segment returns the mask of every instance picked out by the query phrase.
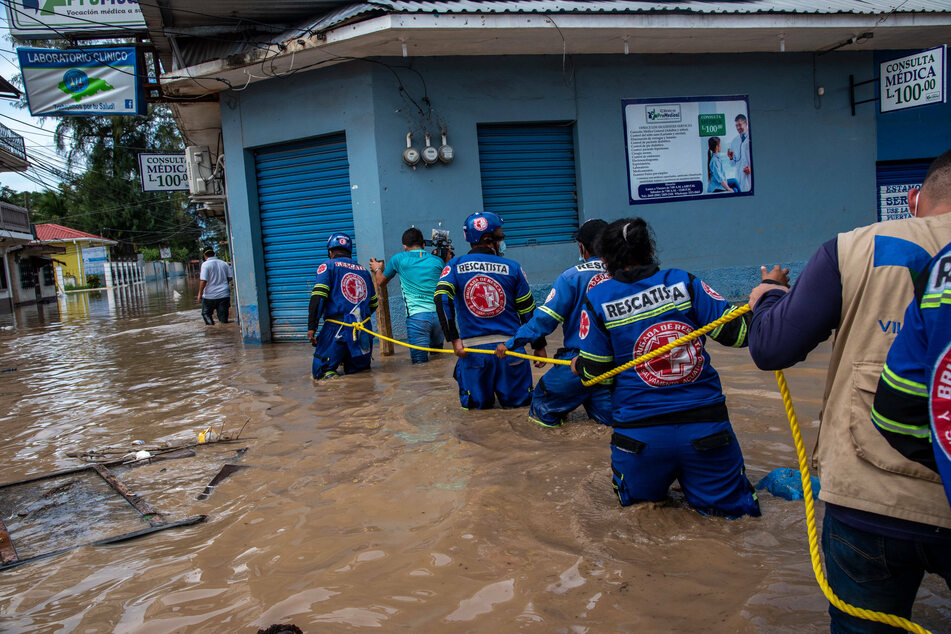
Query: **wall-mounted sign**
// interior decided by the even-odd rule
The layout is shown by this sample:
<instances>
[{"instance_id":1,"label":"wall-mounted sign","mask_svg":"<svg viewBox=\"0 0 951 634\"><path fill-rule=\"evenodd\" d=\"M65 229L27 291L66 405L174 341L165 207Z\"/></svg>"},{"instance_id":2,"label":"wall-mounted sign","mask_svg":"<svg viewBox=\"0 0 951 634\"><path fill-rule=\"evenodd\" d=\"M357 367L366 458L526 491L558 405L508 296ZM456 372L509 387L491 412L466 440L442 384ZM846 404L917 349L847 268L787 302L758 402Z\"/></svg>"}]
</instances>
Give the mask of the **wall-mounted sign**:
<instances>
[{"instance_id":1,"label":"wall-mounted sign","mask_svg":"<svg viewBox=\"0 0 951 634\"><path fill-rule=\"evenodd\" d=\"M665 99L622 99L622 109L626 147L630 204L665 202L725 196L753 195L753 172L748 97L740 95L716 97L688 97Z\"/></svg>"},{"instance_id":2,"label":"wall-mounted sign","mask_svg":"<svg viewBox=\"0 0 951 634\"><path fill-rule=\"evenodd\" d=\"M128 115L145 114L145 101L140 93L139 69L135 48L68 49L64 50L51 49L17 48L30 113L35 116L62 115Z\"/></svg>"},{"instance_id":3,"label":"wall-mounted sign","mask_svg":"<svg viewBox=\"0 0 951 634\"><path fill-rule=\"evenodd\" d=\"M82 256L84 261L89 262L103 262L108 260L108 252L106 247L86 247L82 248Z\"/></svg>"},{"instance_id":4,"label":"wall-mounted sign","mask_svg":"<svg viewBox=\"0 0 951 634\"><path fill-rule=\"evenodd\" d=\"M921 187L921 182L912 183L879 185L878 189L879 199L879 221L884 221L908 218L913 217L908 204L908 191L914 188L917 189Z\"/></svg>"},{"instance_id":5,"label":"wall-mounted sign","mask_svg":"<svg viewBox=\"0 0 951 634\"><path fill-rule=\"evenodd\" d=\"M129 30L146 31L146 25L136 0L5 0L11 35L21 39L59 39L67 35L129 35Z\"/></svg>"},{"instance_id":6,"label":"wall-mounted sign","mask_svg":"<svg viewBox=\"0 0 951 634\"><path fill-rule=\"evenodd\" d=\"M889 61L880 64L880 111L886 112L946 102L946 68L947 46L941 46Z\"/></svg>"},{"instance_id":7,"label":"wall-mounted sign","mask_svg":"<svg viewBox=\"0 0 951 634\"><path fill-rule=\"evenodd\" d=\"M172 256L170 247L160 247L160 259L170 259Z\"/></svg>"},{"instance_id":8,"label":"wall-mounted sign","mask_svg":"<svg viewBox=\"0 0 951 634\"><path fill-rule=\"evenodd\" d=\"M83 270L86 275L97 274L103 274L105 266L108 261L108 251L106 247L83 247L81 251Z\"/></svg>"},{"instance_id":9,"label":"wall-mounted sign","mask_svg":"<svg viewBox=\"0 0 951 634\"><path fill-rule=\"evenodd\" d=\"M143 153L138 155L142 188L144 192L159 191L171 191L188 190L188 185L186 173L185 154L147 154Z\"/></svg>"},{"instance_id":10,"label":"wall-mounted sign","mask_svg":"<svg viewBox=\"0 0 951 634\"><path fill-rule=\"evenodd\" d=\"M922 183L933 158L899 161L885 161L876 163L876 182L878 198L878 221L884 221L907 218L913 215L908 203L908 193L912 188L920 189Z\"/></svg>"}]
</instances>

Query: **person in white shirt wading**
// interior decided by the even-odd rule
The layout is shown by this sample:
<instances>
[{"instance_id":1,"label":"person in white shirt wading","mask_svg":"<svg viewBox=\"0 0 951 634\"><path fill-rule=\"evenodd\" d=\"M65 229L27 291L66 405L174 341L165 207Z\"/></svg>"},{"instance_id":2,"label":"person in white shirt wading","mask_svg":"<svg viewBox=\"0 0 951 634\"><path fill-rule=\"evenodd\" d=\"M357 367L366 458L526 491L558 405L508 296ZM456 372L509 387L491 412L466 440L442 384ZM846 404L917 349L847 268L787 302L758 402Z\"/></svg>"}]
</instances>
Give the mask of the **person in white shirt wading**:
<instances>
[{"instance_id":1,"label":"person in white shirt wading","mask_svg":"<svg viewBox=\"0 0 951 634\"><path fill-rule=\"evenodd\" d=\"M233 278L231 267L225 262L217 258L212 247L206 247L203 251L203 262L200 271L200 279L197 299L201 302L201 315L207 325L214 325L213 313L217 312L218 320L222 323L227 323L230 306L230 283Z\"/></svg>"}]
</instances>

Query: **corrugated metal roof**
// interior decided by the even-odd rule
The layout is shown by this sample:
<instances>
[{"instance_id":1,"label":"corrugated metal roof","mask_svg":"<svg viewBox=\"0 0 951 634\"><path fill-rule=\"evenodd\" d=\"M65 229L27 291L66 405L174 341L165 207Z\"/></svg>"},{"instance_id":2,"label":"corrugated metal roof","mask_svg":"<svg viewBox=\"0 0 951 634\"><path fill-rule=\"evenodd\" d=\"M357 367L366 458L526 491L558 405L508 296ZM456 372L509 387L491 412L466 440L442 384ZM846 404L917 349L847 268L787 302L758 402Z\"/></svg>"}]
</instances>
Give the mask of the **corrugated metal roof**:
<instances>
[{"instance_id":1,"label":"corrugated metal roof","mask_svg":"<svg viewBox=\"0 0 951 634\"><path fill-rule=\"evenodd\" d=\"M556 14L575 13L654 13L747 14L768 13L777 14L814 14L818 15L849 14L883 15L891 13L951 13L950 0L916 0L912 2L893 0L690 0L667 2L658 2L646 0L463 0L443 1L421 0L371 0L339 8L314 20L310 20L282 35L283 40L306 33L326 30L361 16L372 13L493 14L506 13Z\"/></svg>"},{"instance_id":2,"label":"corrugated metal roof","mask_svg":"<svg viewBox=\"0 0 951 634\"><path fill-rule=\"evenodd\" d=\"M896 0L718 0L711 1L693 0L662 2L635 0L486 0L433 1L369 0L368 4L384 7L396 12L461 13L541 13L670 12L739 14L758 13L872 14L932 12L951 12L951 4L946 0L918 0L914 2L903 2Z\"/></svg>"},{"instance_id":3,"label":"corrugated metal roof","mask_svg":"<svg viewBox=\"0 0 951 634\"><path fill-rule=\"evenodd\" d=\"M664 2L645 0L460 0L446 1L424 0L369 0L331 8L334 2L317 2L313 9L332 9L318 17L309 19L275 37L273 33L247 33L230 38L220 37L214 39L179 38L178 43L186 66L210 59L222 58L264 46L267 42L280 43L377 15L411 13L452 15L479 14L662 14L666 13L708 15L790 14L807 15L874 15L928 13L951 13L951 0L775 0L687 0ZM286 16L301 8L301 0L279 0L274 3L275 15ZM230 2L232 19L243 16L244 1ZM221 1L214 1L215 6L221 6ZM221 17L223 23L230 18Z\"/></svg>"}]
</instances>

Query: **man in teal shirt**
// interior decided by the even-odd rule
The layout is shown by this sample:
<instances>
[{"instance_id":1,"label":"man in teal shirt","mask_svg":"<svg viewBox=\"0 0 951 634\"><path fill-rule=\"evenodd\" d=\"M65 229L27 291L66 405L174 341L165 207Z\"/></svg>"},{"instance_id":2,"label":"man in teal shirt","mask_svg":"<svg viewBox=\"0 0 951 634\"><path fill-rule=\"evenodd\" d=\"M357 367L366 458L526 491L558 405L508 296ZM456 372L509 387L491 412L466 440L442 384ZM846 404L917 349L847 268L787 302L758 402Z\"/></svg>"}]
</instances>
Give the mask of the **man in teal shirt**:
<instances>
[{"instance_id":1,"label":"man in teal shirt","mask_svg":"<svg viewBox=\"0 0 951 634\"><path fill-rule=\"evenodd\" d=\"M418 228L410 228L403 233L402 242L404 251L391 258L384 268L384 261L370 259L370 267L379 286L384 286L399 273L404 300L407 311L407 329L409 343L423 347L442 348L444 338L435 310L434 293L445 263L442 259L424 250L424 237ZM413 364L426 363L429 353L421 350L411 349L411 359Z\"/></svg>"}]
</instances>

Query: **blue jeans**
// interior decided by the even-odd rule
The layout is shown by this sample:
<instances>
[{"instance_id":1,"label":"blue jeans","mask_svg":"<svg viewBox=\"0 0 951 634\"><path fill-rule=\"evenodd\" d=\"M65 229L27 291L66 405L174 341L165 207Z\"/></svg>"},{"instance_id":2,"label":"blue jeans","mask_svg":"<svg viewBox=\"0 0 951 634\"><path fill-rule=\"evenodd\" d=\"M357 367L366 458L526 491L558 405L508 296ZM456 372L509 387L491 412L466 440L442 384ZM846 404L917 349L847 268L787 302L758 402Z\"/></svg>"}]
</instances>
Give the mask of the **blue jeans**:
<instances>
[{"instance_id":1,"label":"blue jeans","mask_svg":"<svg viewBox=\"0 0 951 634\"><path fill-rule=\"evenodd\" d=\"M409 316L406 323L409 343L417 346L435 348L442 348L444 340L442 331L435 311L426 313L419 313ZM413 365L428 362L429 353L421 350L409 349Z\"/></svg>"},{"instance_id":2,"label":"blue jeans","mask_svg":"<svg viewBox=\"0 0 951 634\"><path fill-rule=\"evenodd\" d=\"M945 545L906 540L872 533L848 525L838 520L826 510L823 522L822 543L828 580L832 589L840 599L854 606L910 618L917 591L926 571L939 575L951 586L951 550ZM830 605L829 612L831 618L830 629L833 634L897 633L905 631L884 624L849 616Z\"/></svg>"}]
</instances>

